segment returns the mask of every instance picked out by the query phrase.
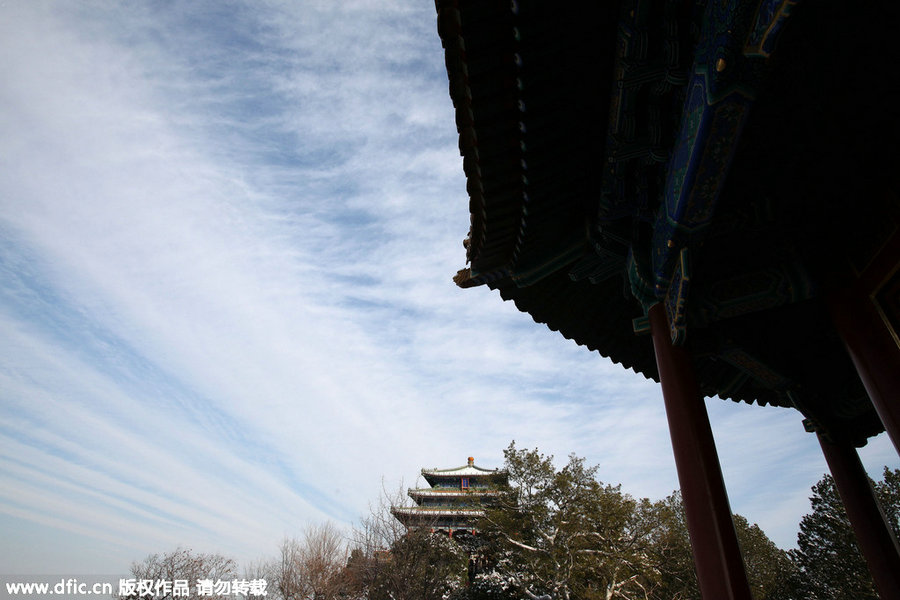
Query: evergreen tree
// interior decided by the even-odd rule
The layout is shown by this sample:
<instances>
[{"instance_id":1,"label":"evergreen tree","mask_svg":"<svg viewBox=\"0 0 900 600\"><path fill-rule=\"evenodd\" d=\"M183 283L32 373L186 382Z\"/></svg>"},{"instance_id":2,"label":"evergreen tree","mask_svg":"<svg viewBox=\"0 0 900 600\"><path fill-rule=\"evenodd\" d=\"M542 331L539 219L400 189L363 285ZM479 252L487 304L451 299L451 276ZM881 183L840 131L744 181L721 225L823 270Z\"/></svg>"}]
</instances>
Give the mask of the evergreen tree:
<instances>
[{"instance_id":1,"label":"evergreen tree","mask_svg":"<svg viewBox=\"0 0 900 600\"><path fill-rule=\"evenodd\" d=\"M652 597L669 600L701 600L697 582L681 494L676 491L664 500L654 504L653 517L656 522L653 547L657 557L660 581ZM756 524L750 524L745 517L735 514L733 518L747 573L753 600L790 600L792 596L792 575L794 568L787 552L777 547Z\"/></svg>"},{"instance_id":2,"label":"evergreen tree","mask_svg":"<svg viewBox=\"0 0 900 600\"><path fill-rule=\"evenodd\" d=\"M529 599L585 599L700 600L681 496L678 492L661 501L637 500L622 492L620 486L604 485L595 479L597 467L585 467L584 460L573 455L561 470L554 469L552 457L516 448L514 443L504 452L511 488L498 505L489 507L480 527L484 530L489 561L493 568L482 574L478 581L491 582L494 598L512 590ZM742 547L754 600L790 600L793 565L786 552L778 548L758 526L735 514L735 527Z\"/></svg>"},{"instance_id":3,"label":"evergreen tree","mask_svg":"<svg viewBox=\"0 0 900 600\"><path fill-rule=\"evenodd\" d=\"M567 464L557 472L550 457L536 451L518 450L513 442L504 452L511 488L498 505L488 508L482 524L493 569L482 575L480 579L497 578L507 587L513 587L526 598L556 600L582 599L647 598L658 583L660 575L651 546L653 538L652 531L657 525L651 502L639 502L621 491L620 486L604 485L595 479L597 467L586 467L582 458L571 455Z\"/></svg>"},{"instance_id":4,"label":"evergreen tree","mask_svg":"<svg viewBox=\"0 0 900 600\"><path fill-rule=\"evenodd\" d=\"M411 531L393 544L366 597L370 600L443 600L459 592L464 588L467 570L468 553L443 533L433 533L422 529Z\"/></svg>"},{"instance_id":5,"label":"evergreen tree","mask_svg":"<svg viewBox=\"0 0 900 600\"><path fill-rule=\"evenodd\" d=\"M790 552L798 570L796 582L800 597L812 600L874 600L878 598L864 559L859 550L849 521L831 476L826 475L812 489L812 512L802 518L798 538L798 548ZM883 481L873 485L876 495L896 535L900 534L900 470L884 468Z\"/></svg>"},{"instance_id":6,"label":"evergreen tree","mask_svg":"<svg viewBox=\"0 0 900 600\"><path fill-rule=\"evenodd\" d=\"M676 491L665 499L653 504L652 513L657 525L652 534L652 547L659 576L659 581L652 597L669 600L700 600L700 594L695 572L689 536L680 492Z\"/></svg>"},{"instance_id":7,"label":"evergreen tree","mask_svg":"<svg viewBox=\"0 0 900 600\"><path fill-rule=\"evenodd\" d=\"M793 596L793 576L794 568L789 553L779 548L771 541L757 524L750 524L745 517L735 514L733 518L737 536L741 549L752 593L754 600L790 600Z\"/></svg>"}]
</instances>

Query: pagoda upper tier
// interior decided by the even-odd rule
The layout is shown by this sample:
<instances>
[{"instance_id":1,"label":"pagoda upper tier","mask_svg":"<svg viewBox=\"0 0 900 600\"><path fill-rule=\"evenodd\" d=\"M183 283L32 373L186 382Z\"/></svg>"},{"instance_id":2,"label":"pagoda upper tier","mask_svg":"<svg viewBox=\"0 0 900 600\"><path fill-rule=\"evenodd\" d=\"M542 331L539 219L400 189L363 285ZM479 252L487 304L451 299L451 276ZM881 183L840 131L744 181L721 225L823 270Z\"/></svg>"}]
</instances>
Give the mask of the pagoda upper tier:
<instances>
[{"instance_id":1,"label":"pagoda upper tier","mask_svg":"<svg viewBox=\"0 0 900 600\"><path fill-rule=\"evenodd\" d=\"M476 466L473 458L469 457L466 465L460 467L448 469L422 469L421 473L432 488L441 489L449 488L465 490L473 487L483 488L496 487L500 483L505 483L507 478L505 472L497 469L488 469Z\"/></svg>"}]
</instances>

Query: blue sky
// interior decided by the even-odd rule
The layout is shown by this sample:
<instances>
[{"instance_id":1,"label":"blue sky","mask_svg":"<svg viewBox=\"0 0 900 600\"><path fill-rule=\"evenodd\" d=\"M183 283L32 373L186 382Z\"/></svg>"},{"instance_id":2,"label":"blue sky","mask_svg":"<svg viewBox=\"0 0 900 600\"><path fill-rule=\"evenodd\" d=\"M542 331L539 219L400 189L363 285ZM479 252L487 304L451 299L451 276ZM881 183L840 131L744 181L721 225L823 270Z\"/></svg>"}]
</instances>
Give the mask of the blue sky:
<instances>
[{"instance_id":1,"label":"blue sky","mask_svg":"<svg viewBox=\"0 0 900 600\"><path fill-rule=\"evenodd\" d=\"M661 498L677 487L659 387L542 327L485 288L459 290L450 278L463 265L468 202L432 1L256 1L52 2L23 0L0 3L0 532L0 563L6 573L122 573L132 561L179 546L224 553L244 562L275 554L279 540L325 519L350 528L386 488L415 484L420 467L458 467L471 454L481 466L499 466L509 441L563 458L571 451L600 466L599 477L637 496ZM791 411L707 400L733 508L761 526L781 547L792 546L812 486L826 470L815 440ZM871 474L899 459L882 435L861 452Z\"/></svg>"}]
</instances>

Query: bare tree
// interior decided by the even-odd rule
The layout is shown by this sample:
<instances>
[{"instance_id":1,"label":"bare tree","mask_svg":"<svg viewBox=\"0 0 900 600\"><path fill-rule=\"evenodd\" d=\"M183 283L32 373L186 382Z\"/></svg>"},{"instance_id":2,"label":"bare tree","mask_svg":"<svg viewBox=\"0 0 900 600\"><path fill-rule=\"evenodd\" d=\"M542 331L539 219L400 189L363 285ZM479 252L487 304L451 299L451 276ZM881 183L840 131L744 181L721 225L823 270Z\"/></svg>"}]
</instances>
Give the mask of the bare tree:
<instances>
[{"instance_id":1,"label":"bare tree","mask_svg":"<svg viewBox=\"0 0 900 600\"><path fill-rule=\"evenodd\" d=\"M278 557L270 563L267 570L269 574L269 588L276 598L282 600L300 600L303 596L303 589L301 575L301 549L299 541L295 538L285 538L280 545Z\"/></svg>"},{"instance_id":2,"label":"bare tree","mask_svg":"<svg viewBox=\"0 0 900 600\"><path fill-rule=\"evenodd\" d=\"M258 560L248 563L243 570L243 579L249 581L265 581L268 587L268 582L272 580L272 574L271 570L272 566L272 562L267 560ZM270 591L266 590L268 595Z\"/></svg>"},{"instance_id":3,"label":"bare tree","mask_svg":"<svg viewBox=\"0 0 900 600\"><path fill-rule=\"evenodd\" d=\"M343 587L344 569L347 563L347 545L340 532L331 522L309 526L304 531L301 539L285 537L279 549L279 556L264 569L269 575L270 588L277 599L284 600L330 600L340 595Z\"/></svg>"},{"instance_id":4,"label":"bare tree","mask_svg":"<svg viewBox=\"0 0 900 600\"><path fill-rule=\"evenodd\" d=\"M341 577L347 562L347 545L337 528L330 521L322 524L308 527L304 534L304 542L300 555L303 572L303 579L306 590L306 597L312 600L330 600L340 595L342 585Z\"/></svg>"},{"instance_id":5,"label":"bare tree","mask_svg":"<svg viewBox=\"0 0 900 600\"><path fill-rule=\"evenodd\" d=\"M351 541L351 550L346 572L348 585L361 597L367 597L379 579L381 573L390 568L390 549L407 534L406 527L391 514L391 506L406 506L412 503L406 494L402 481L396 490L389 492L382 481L382 493L377 503L369 505L369 514L361 520L358 526L354 528Z\"/></svg>"},{"instance_id":6,"label":"bare tree","mask_svg":"<svg viewBox=\"0 0 900 600\"><path fill-rule=\"evenodd\" d=\"M231 582L236 576L237 567L234 560L218 554L195 553L188 549L179 548L168 553L149 555L144 561L132 563L130 572L135 585L134 590L121 596L121 600L146 597L148 591L155 599L162 600L178 597L183 599L182 590L176 590L177 582L185 582L189 599L198 597L197 581L206 580L214 582ZM147 581L152 588L148 590L145 586ZM218 596L223 597L231 593L223 593Z\"/></svg>"},{"instance_id":7,"label":"bare tree","mask_svg":"<svg viewBox=\"0 0 900 600\"><path fill-rule=\"evenodd\" d=\"M370 504L368 516L362 519L358 527L354 529L352 541L353 547L361 550L364 554L369 556L388 549L408 533L405 526L391 513L391 507L403 507L412 505L412 500L407 496L402 481L396 490L389 492L382 483L382 493L377 504Z\"/></svg>"},{"instance_id":8,"label":"bare tree","mask_svg":"<svg viewBox=\"0 0 900 600\"><path fill-rule=\"evenodd\" d=\"M421 526L410 531L391 513L391 507L409 506L411 502L402 485L395 491L389 492L383 488L379 503L370 506L369 515L363 519L354 531L351 554L346 571L347 590L353 597L374 600L441 600L463 589L467 572L468 552L445 534L431 532L431 527Z\"/></svg>"}]
</instances>

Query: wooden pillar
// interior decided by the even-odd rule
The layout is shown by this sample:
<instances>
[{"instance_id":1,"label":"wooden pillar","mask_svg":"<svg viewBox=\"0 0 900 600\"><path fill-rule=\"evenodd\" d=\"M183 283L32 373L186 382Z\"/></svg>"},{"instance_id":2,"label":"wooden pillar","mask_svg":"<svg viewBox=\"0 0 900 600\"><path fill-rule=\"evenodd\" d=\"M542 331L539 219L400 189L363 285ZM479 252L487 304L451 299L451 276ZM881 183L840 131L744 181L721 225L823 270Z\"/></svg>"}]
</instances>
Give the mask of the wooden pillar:
<instances>
[{"instance_id":1,"label":"wooden pillar","mask_svg":"<svg viewBox=\"0 0 900 600\"><path fill-rule=\"evenodd\" d=\"M877 590L882 600L900 600L900 547L877 500L856 450L850 444L829 442L819 435L819 442L852 526L861 551L865 559Z\"/></svg>"},{"instance_id":2,"label":"wooden pillar","mask_svg":"<svg viewBox=\"0 0 900 600\"><path fill-rule=\"evenodd\" d=\"M828 295L828 304L834 324L852 360L877 413L896 449L900 454L900 349L877 312L871 300L857 287L850 287Z\"/></svg>"},{"instance_id":3,"label":"wooden pillar","mask_svg":"<svg viewBox=\"0 0 900 600\"><path fill-rule=\"evenodd\" d=\"M751 595L743 561L737 539L730 508L705 404L698 387L689 355L685 349L672 345L664 305L658 304L650 308L649 315L652 336L678 475L701 594L704 600L751 600Z\"/></svg>"}]
</instances>

